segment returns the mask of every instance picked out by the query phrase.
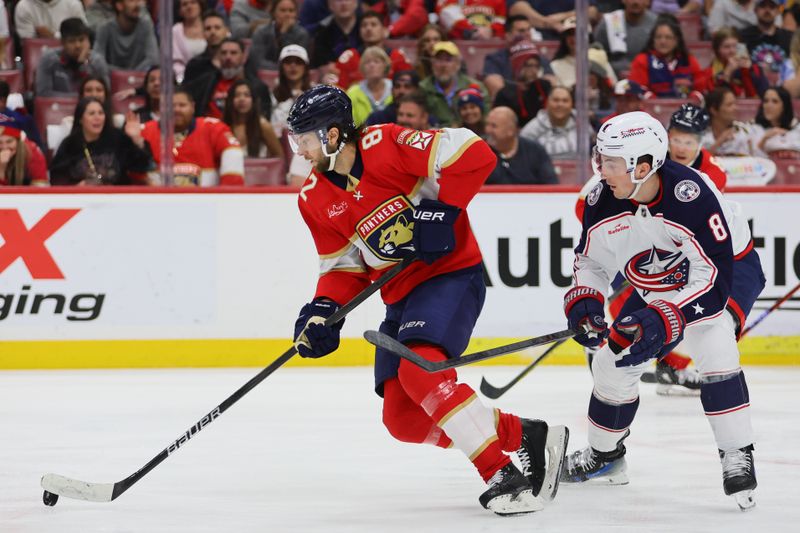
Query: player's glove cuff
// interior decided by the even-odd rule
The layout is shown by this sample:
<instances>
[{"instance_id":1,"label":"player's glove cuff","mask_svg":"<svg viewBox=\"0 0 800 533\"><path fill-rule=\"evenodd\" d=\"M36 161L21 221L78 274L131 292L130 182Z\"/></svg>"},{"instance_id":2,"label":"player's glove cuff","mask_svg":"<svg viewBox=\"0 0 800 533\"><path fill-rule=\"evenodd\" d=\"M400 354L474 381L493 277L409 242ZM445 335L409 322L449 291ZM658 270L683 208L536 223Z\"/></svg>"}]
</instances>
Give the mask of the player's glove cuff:
<instances>
[{"instance_id":1,"label":"player's glove cuff","mask_svg":"<svg viewBox=\"0 0 800 533\"><path fill-rule=\"evenodd\" d=\"M564 309L565 315L569 316L570 312L575 304L585 298L591 298L598 301L600 306L604 306L604 296L597 290L587 286L576 286L567 292L564 298Z\"/></svg>"},{"instance_id":2,"label":"player's glove cuff","mask_svg":"<svg viewBox=\"0 0 800 533\"><path fill-rule=\"evenodd\" d=\"M648 307L656 311L663 321L665 330L665 344L670 344L675 342L682 336L686 323L685 318L681 310L673 303L658 299L651 302Z\"/></svg>"}]
</instances>

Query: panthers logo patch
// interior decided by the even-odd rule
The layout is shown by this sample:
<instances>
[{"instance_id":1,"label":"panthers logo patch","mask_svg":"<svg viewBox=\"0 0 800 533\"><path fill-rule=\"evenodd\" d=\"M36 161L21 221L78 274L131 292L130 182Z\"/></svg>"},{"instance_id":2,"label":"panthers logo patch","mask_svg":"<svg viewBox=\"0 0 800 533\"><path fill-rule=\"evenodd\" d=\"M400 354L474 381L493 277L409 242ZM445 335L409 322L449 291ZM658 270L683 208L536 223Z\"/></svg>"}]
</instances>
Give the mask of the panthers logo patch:
<instances>
[{"instance_id":1,"label":"panthers logo patch","mask_svg":"<svg viewBox=\"0 0 800 533\"><path fill-rule=\"evenodd\" d=\"M682 202L690 202L697 198L700 194L700 188L693 180L683 180L675 186L674 192L677 199Z\"/></svg>"},{"instance_id":2,"label":"panthers logo patch","mask_svg":"<svg viewBox=\"0 0 800 533\"><path fill-rule=\"evenodd\" d=\"M390 199L381 204L359 222L356 228L359 237L376 256L385 261L398 262L415 251L412 243L414 222L413 221L413 206L407 198L401 195Z\"/></svg>"},{"instance_id":3,"label":"panthers logo patch","mask_svg":"<svg viewBox=\"0 0 800 533\"><path fill-rule=\"evenodd\" d=\"M603 189L603 183L599 182L593 187L587 196L587 201L586 199L588 205L592 206L596 204L600 196Z\"/></svg>"}]
</instances>

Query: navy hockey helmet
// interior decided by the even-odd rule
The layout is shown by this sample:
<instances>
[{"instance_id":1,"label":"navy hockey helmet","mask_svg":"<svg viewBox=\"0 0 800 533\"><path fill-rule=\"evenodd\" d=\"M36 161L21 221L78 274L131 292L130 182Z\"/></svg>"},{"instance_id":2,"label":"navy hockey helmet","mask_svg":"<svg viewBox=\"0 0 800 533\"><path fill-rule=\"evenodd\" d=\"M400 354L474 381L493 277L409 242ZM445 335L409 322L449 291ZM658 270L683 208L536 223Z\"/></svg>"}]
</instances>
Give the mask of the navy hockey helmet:
<instances>
[{"instance_id":1,"label":"navy hockey helmet","mask_svg":"<svg viewBox=\"0 0 800 533\"><path fill-rule=\"evenodd\" d=\"M351 100L346 93L337 87L326 85L320 85L310 89L299 96L290 110L287 121L290 132L297 135L312 131L325 133L331 125L335 124L341 127L343 136L347 139L355 130L355 125L353 119Z\"/></svg>"},{"instance_id":2,"label":"navy hockey helmet","mask_svg":"<svg viewBox=\"0 0 800 533\"><path fill-rule=\"evenodd\" d=\"M684 103L676 112L672 114L669 125L669 129L676 129L680 131L701 135L706 131L710 123L710 116L706 110L700 107L690 103Z\"/></svg>"}]
</instances>

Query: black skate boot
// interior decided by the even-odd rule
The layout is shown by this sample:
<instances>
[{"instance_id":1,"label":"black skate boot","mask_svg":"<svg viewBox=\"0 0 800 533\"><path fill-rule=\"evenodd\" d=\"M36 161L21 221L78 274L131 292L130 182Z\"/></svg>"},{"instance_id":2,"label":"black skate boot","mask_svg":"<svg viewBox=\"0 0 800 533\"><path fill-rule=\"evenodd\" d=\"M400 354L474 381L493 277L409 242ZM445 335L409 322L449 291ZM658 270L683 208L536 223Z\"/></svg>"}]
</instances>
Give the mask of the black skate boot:
<instances>
[{"instance_id":1,"label":"black skate boot","mask_svg":"<svg viewBox=\"0 0 800 533\"><path fill-rule=\"evenodd\" d=\"M574 452L566 457L560 480L566 483L592 482L598 484L623 485L629 483L626 471L626 464L624 456L626 452L625 446L621 443L630 435L630 430L626 430L624 434L618 442L616 450L609 452L603 452L596 450L590 446Z\"/></svg>"},{"instance_id":2,"label":"black skate boot","mask_svg":"<svg viewBox=\"0 0 800 533\"><path fill-rule=\"evenodd\" d=\"M665 362L658 361L656 365L655 376L657 384L656 390L657 394L667 396L700 396L702 382L700 374L695 368L685 368L680 370L676 370Z\"/></svg>"},{"instance_id":3,"label":"black skate boot","mask_svg":"<svg viewBox=\"0 0 800 533\"><path fill-rule=\"evenodd\" d=\"M721 460L723 472L723 486L725 494L733 496L742 511L747 511L755 507L755 501L753 497L753 491L757 486L753 457L754 446L750 445L743 448L725 451L719 450L719 455Z\"/></svg>"},{"instance_id":4,"label":"black skate boot","mask_svg":"<svg viewBox=\"0 0 800 533\"><path fill-rule=\"evenodd\" d=\"M489 488L479 497L479 501L484 508L488 509L501 516L509 516L530 513L544 509L543 502L538 497L534 496L528 479L512 464L510 463L496 472L488 481Z\"/></svg>"},{"instance_id":5,"label":"black skate boot","mask_svg":"<svg viewBox=\"0 0 800 533\"><path fill-rule=\"evenodd\" d=\"M531 485L534 496L540 496L548 501L552 501L556 494L569 436L568 428L564 426L548 426L544 421L521 418L522 432L522 439L521 446L516 452L522 467L522 472L528 479ZM547 450L548 459L544 456Z\"/></svg>"}]
</instances>

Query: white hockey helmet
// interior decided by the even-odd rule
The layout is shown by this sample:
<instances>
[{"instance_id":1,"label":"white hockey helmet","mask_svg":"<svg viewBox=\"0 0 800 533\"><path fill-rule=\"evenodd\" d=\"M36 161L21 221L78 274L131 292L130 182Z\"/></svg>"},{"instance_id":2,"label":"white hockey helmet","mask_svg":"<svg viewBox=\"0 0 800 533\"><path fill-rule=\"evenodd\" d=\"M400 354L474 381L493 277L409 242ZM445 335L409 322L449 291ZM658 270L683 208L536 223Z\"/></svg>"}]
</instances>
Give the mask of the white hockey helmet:
<instances>
[{"instance_id":1,"label":"white hockey helmet","mask_svg":"<svg viewBox=\"0 0 800 533\"><path fill-rule=\"evenodd\" d=\"M593 163L598 173L600 168L600 155L623 158L632 183L637 185L629 197L635 196L642 184L654 174L665 162L668 150L668 135L662 123L644 111L636 111L627 113L611 118L601 126L598 132L593 156ZM636 179L635 172L637 161L643 156L652 156L651 171L641 179Z\"/></svg>"}]
</instances>

